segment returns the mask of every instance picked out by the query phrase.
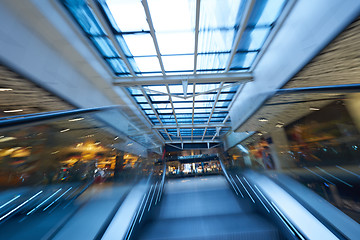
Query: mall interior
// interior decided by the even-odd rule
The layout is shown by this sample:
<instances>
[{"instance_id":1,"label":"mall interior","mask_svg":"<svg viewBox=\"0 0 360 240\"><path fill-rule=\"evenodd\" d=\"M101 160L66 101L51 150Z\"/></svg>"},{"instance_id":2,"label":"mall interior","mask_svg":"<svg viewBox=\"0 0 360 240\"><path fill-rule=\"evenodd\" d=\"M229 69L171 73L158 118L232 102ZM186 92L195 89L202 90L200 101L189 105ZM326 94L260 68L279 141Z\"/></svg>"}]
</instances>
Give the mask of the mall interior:
<instances>
[{"instance_id":1,"label":"mall interior","mask_svg":"<svg viewBox=\"0 0 360 240\"><path fill-rule=\"evenodd\" d=\"M253 239L359 239L360 231L360 0L58 0L0 0L0 239L86 239Z\"/></svg>"}]
</instances>

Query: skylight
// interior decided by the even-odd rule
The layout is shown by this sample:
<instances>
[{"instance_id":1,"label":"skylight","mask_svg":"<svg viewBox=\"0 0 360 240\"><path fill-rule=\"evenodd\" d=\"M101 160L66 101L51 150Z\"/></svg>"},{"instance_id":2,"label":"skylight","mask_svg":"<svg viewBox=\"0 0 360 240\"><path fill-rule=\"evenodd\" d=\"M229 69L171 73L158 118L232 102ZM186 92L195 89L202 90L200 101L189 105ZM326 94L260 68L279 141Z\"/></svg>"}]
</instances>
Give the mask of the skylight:
<instances>
[{"instance_id":1,"label":"skylight","mask_svg":"<svg viewBox=\"0 0 360 240\"><path fill-rule=\"evenodd\" d=\"M135 83L128 85L127 90L153 125L158 127L158 133L167 141L186 139L191 140L216 141L230 129L229 122L228 109L242 82L227 82L225 78L221 79L223 74L246 73L251 69L283 10L288 0L273 0L255 1L251 12L247 12L249 0L94 0L95 4L89 4L84 0L60 0L74 18L87 37L118 79ZM207 77L214 74L211 81L201 80L201 76ZM182 128L183 124L191 124L192 128ZM169 129L166 125L176 126ZM245 30L238 35L240 29Z\"/></svg>"}]
</instances>

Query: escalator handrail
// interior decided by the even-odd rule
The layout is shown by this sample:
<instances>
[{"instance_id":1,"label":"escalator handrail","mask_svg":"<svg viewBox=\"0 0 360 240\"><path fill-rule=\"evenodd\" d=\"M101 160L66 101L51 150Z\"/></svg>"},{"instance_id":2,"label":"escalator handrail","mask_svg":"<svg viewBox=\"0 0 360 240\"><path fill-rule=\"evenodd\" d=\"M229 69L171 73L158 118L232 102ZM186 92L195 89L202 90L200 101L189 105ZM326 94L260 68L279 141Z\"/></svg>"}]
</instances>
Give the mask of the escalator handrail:
<instances>
[{"instance_id":1,"label":"escalator handrail","mask_svg":"<svg viewBox=\"0 0 360 240\"><path fill-rule=\"evenodd\" d=\"M36 114L29 114L18 116L13 116L19 118L11 119L0 120L0 128L3 128L13 126L30 123L36 122L44 120L56 119L58 118L72 116L80 114L95 112L103 111L113 109L119 108L121 106L115 105L111 106L108 106L91 108L75 109L68 110L62 111L57 111L47 112Z\"/></svg>"}]
</instances>

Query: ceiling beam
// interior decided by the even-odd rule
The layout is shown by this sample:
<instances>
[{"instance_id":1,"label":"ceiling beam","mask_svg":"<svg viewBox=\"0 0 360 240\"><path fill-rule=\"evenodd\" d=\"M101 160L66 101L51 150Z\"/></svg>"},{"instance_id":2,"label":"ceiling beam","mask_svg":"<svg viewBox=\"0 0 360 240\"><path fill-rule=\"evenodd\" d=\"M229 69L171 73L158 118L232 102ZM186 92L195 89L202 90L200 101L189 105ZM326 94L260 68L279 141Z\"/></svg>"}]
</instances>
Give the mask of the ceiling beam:
<instances>
[{"instance_id":1,"label":"ceiling beam","mask_svg":"<svg viewBox=\"0 0 360 240\"><path fill-rule=\"evenodd\" d=\"M256 68L257 65L269 46L273 40L275 36L279 30L282 26L282 25L285 21L285 20L293 8L297 0L289 0L286 4L281 14L277 20L276 19L276 23L274 27L270 32L270 33L262 47L258 55L255 59L250 69L252 70Z\"/></svg>"},{"instance_id":2,"label":"ceiling beam","mask_svg":"<svg viewBox=\"0 0 360 240\"><path fill-rule=\"evenodd\" d=\"M217 92L214 102L211 112L209 116L209 118L207 122L207 124L209 124L213 114L215 110L216 105L218 101L219 97L221 93L222 88L224 84L224 82L221 82L219 89ZM203 134L202 139L203 140L206 134L207 128L208 127L206 127ZM215 135L216 137L216 134Z\"/></svg>"},{"instance_id":3,"label":"ceiling beam","mask_svg":"<svg viewBox=\"0 0 360 240\"><path fill-rule=\"evenodd\" d=\"M119 86L125 86L150 85L176 84L182 84L182 80L187 80L188 84L193 83L208 83L231 82L249 82L253 80L252 73L248 72L244 72L242 73L229 73L207 74L202 74L176 75L160 76L138 77L133 78L123 77L118 77L114 78L113 84Z\"/></svg>"},{"instance_id":4,"label":"ceiling beam","mask_svg":"<svg viewBox=\"0 0 360 240\"><path fill-rule=\"evenodd\" d=\"M192 124L194 124L194 117L195 101L195 93L196 83L194 83L193 86L193 94L192 109ZM193 129L192 127L191 136L191 140L193 140Z\"/></svg>"},{"instance_id":5,"label":"ceiling beam","mask_svg":"<svg viewBox=\"0 0 360 240\"><path fill-rule=\"evenodd\" d=\"M172 108L174 118L176 123L178 134L178 135L180 138L181 141L182 139L182 137L180 131L179 126L176 115L175 110L173 103L172 98L173 97L169 96L169 100ZM166 83L166 87L168 94L170 94L170 90L168 85Z\"/></svg>"},{"instance_id":6,"label":"ceiling beam","mask_svg":"<svg viewBox=\"0 0 360 240\"><path fill-rule=\"evenodd\" d=\"M146 19L148 23L151 35L153 39L154 45L156 50L157 56L162 72L163 75L165 75L165 72L164 67L159 48L158 42L156 36L155 31L152 20L148 5L147 0L141 0L142 4L143 5L146 17Z\"/></svg>"},{"instance_id":7,"label":"ceiling beam","mask_svg":"<svg viewBox=\"0 0 360 240\"><path fill-rule=\"evenodd\" d=\"M151 101L146 93L143 88L140 88L143 95L150 106L152 110L157 118L161 126L163 125L163 124L152 103L151 102ZM172 139L166 128L162 128L165 132L170 140L172 140Z\"/></svg>"},{"instance_id":8,"label":"ceiling beam","mask_svg":"<svg viewBox=\"0 0 360 240\"><path fill-rule=\"evenodd\" d=\"M116 50L127 67L129 71L132 76L136 76L136 75L129 62L122 49L119 44L114 35L110 29L106 20L105 19L96 3L95 4L94 0L89 0L88 2L90 7L93 11L95 15L99 21L103 28L107 36L111 42L114 46Z\"/></svg>"},{"instance_id":9,"label":"ceiling beam","mask_svg":"<svg viewBox=\"0 0 360 240\"><path fill-rule=\"evenodd\" d=\"M234 102L237 98L237 97L243 89L245 86L245 84L242 84L237 90L235 95L234 96L227 109L228 112L229 112L232 106L234 103ZM224 125L227 122L230 116L230 114L228 113L224 120L223 123ZM216 139L215 138L217 135L217 133L215 133L212 139ZM222 127L220 127L219 132L221 131Z\"/></svg>"},{"instance_id":10,"label":"ceiling beam","mask_svg":"<svg viewBox=\"0 0 360 240\"><path fill-rule=\"evenodd\" d=\"M155 125L151 128L156 129L165 129L188 128L206 128L227 127L231 127L231 125L230 124L222 123L212 123L208 124L178 124L180 125L173 124L169 124Z\"/></svg>"},{"instance_id":11,"label":"ceiling beam","mask_svg":"<svg viewBox=\"0 0 360 240\"><path fill-rule=\"evenodd\" d=\"M192 73L196 74L197 62L198 48L198 44L199 28L200 10L200 0L197 0L196 3L196 12L195 29L195 39L194 56L194 72Z\"/></svg>"},{"instance_id":12,"label":"ceiling beam","mask_svg":"<svg viewBox=\"0 0 360 240\"><path fill-rule=\"evenodd\" d=\"M126 91L124 91L125 94L130 100L132 104L136 108L138 113L140 113L147 123L151 126L153 126L153 124L145 114L144 111L140 108L139 104L137 104L133 97ZM164 142L165 140L161 134L156 130L153 130L152 128L152 132L157 136L158 136L161 141Z\"/></svg>"},{"instance_id":13,"label":"ceiling beam","mask_svg":"<svg viewBox=\"0 0 360 240\"><path fill-rule=\"evenodd\" d=\"M239 28L236 35L234 43L232 47L231 52L226 65L225 72L228 72L230 69L230 67L235 56L237 52L237 49L242 38L244 31L245 31L248 20L250 17L253 7L255 4L255 0L249 0L247 3L243 16L240 23Z\"/></svg>"}]
</instances>

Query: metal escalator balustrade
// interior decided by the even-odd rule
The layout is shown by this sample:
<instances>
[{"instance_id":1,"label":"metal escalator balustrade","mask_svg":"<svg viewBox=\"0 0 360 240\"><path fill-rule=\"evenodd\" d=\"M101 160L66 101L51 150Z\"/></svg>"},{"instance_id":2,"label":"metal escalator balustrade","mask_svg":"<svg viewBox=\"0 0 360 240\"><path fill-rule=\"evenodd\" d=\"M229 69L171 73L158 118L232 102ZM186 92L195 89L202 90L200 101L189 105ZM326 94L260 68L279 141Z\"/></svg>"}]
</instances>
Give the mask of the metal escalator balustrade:
<instances>
[{"instance_id":1,"label":"metal escalator balustrade","mask_svg":"<svg viewBox=\"0 0 360 240\"><path fill-rule=\"evenodd\" d=\"M118 209L123 203L128 195L137 184L152 175L157 168L153 163L159 156L153 143L146 146L146 138L136 141L143 133L136 132L129 121L122 117L120 106L111 106L101 108L83 109L26 115L11 119L3 119L0 123L0 225L1 239L100 239L104 233Z\"/></svg>"}]
</instances>

